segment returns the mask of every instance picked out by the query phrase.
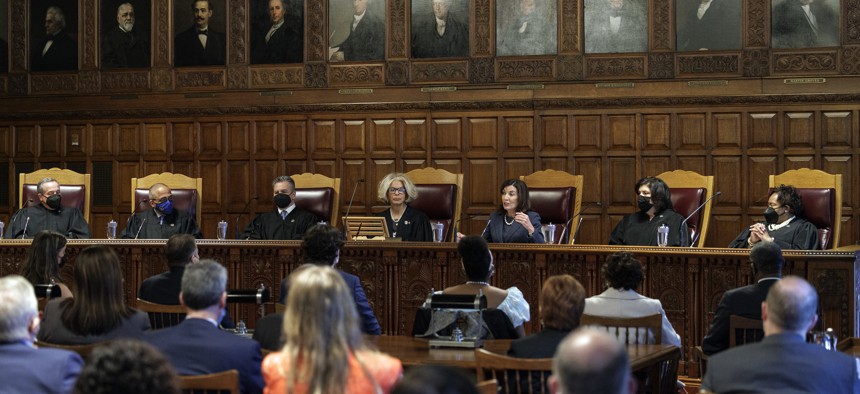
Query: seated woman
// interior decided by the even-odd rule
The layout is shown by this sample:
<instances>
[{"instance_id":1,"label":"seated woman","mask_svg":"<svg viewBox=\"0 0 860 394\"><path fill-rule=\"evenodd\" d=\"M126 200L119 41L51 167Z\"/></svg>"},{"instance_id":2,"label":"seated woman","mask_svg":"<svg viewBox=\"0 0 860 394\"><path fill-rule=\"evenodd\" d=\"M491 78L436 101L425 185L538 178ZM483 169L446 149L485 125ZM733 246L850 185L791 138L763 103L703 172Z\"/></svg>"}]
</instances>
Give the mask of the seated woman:
<instances>
[{"instance_id":1,"label":"seated woman","mask_svg":"<svg viewBox=\"0 0 860 394\"><path fill-rule=\"evenodd\" d=\"M612 255L602 268L602 273L607 282L609 288L599 295L586 298L584 314L588 315L621 318L635 318L658 314L662 315L662 343L681 347L680 338L668 320L659 300L649 298L639 294L635 291L644 279L643 265L630 252L620 252ZM623 337L618 338L623 341Z\"/></svg>"},{"instance_id":2,"label":"seated woman","mask_svg":"<svg viewBox=\"0 0 860 394\"><path fill-rule=\"evenodd\" d=\"M585 305L585 289L572 275L554 275L545 281L539 299L539 309L542 331L513 341L507 355L514 357L527 358L552 358L555 354L557 347L566 336L580 325L580 321Z\"/></svg>"},{"instance_id":3,"label":"seated woman","mask_svg":"<svg viewBox=\"0 0 860 394\"><path fill-rule=\"evenodd\" d=\"M378 196L379 200L389 204L390 208L374 215L385 218L391 238L399 238L403 241L428 242L433 242L433 234L428 217L422 212L407 205L417 197L418 193L412 181L405 174L396 172L386 175L380 182L378 188Z\"/></svg>"},{"instance_id":4,"label":"seated woman","mask_svg":"<svg viewBox=\"0 0 860 394\"><path fill-rule=\"evenodd\" d=\"M511 287L506 290L489 285L489 281L494 272L493 258L486 241L482 238L477 236L465 236L458 242L458 249L467 279L466 283L449 287L443 290L442 294L465 295L476 295L480 291L487 297L487 308L495 308L503 311L509 318L520 337L525 336L523 324L530 320L530 308L521 291L516 287Z\"/></svg>"},{"instance_id":5,"label":"seated woman","mask_svg":"<svg viewBox=\"0 0 860 394\"><path fill-rule=\"evenodd\" d=\"M33 285L56 284L61 289L61 297L71 297L72 294L68 286L63 283L59 276L59 270L65 256L67 240L65 236L57 232L49 230L43 230L36 234L29 250L27 259L23 263L21 274L24 277Z\"/></svg>"},{"instance_id":6,"label":"seated woman","mask_svg":"<svg viewBox=\"0 0 860 394\"><path fill-rule=\"evenodd\" d=\"M689 235L687 227L684 223L684 217L674 211L669 187L660 178L652 177L646 177L639 180L635 186L635 192L638 196L637 202L639 211L625 216L614 229L610 237L609 245L618 245L658 246L657 239L657 229L662 225L669 226L667 246L689 246L689 240L685 238L682 245L682 234Z\"/></svg>"},{"instance_id":7,"label":"seated woman","mask_svg":"<svg viewBox=\"0 0 860 394\"><path fill-rule=\"evenodd\" d=\"M94 245L82 250L76 260L74 270L75 285L72 298L51 300L46 306L40 330L37 336L37 340L49 343L71 345L89 344L117 338L141 338L144 331L151 329L147 314L128 307L124 302L123 281L119 258L111 247L103 245Z\"/></svg>"},{"instance_id":8,"label":"seated woman","mask_svg":"<svg viewBox=\"0 0 860 394\"><path fill-rule=\"evenodd\" d=\"M765 223L759 222L752 225L741 233L728 247L733 248L745 248L750 247L762 241L771 241L777 244L783 249L814 250L820 249L818 233L816 226L802 218L804 210L802 199L793 186L781 185L769 196L768 205L764 213Z\"/></svg>"},{"instance_id":9,"label":"seated woman","mask_svg":"<svg viewBox=\"0 0 860 394\"><path fill-rule=\"evenodd\" d=\"M488 222L481 235L487 242L496 243L545 243L541 228L541 219L538 213L530 209L528 185L518 179L508 179L502 183L500 190L501 198L501 203L498 210L490 214ZM457 240L465 236L461 233L457 233Z\"/></svg>"},{"instance_id":10,"label":"seated woman","mask_svg":"<svg viewBox=\"0 0 860 394\"><path fill-rule=\"evenodd\" d=\"M389 393L400 378L403 370L400 360L378 352L366 344L361 329L359 317L350 291L339 273L330 267L306 265L300 268L290 276L290 293L287 299L283 328L284 346L281 351L270 354L263 361L262 369L266 385L264 393Z\"/></svg>"}]
</instances>

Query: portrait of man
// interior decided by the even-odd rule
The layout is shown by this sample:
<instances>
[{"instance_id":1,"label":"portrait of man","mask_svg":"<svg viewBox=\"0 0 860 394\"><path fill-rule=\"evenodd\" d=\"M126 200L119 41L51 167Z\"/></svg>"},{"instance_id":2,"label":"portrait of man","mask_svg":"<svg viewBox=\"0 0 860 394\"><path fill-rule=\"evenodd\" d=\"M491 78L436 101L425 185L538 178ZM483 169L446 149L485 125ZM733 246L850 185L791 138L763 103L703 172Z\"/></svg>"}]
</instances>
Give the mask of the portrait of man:
<instances>
[{"instance_id":1,"label":"portrait of man","mask_svg":"<svg viewBox=\"0 0 860 394\"><path fill-rule=\"evenodd\" d=\"M772 48L798 48L836 46L840 45L839 0L772 0Z\"/></svg>"},{"instance_id":2,"label":"portrait of man","mask_svg":"<svg viewBox=\"0 0 860 394\"><path fill-rule=\"evenodd\" d=\"M113 8L113 2L106 1L102 3L104 16L112 16L111 11L115 11L115 23L113 20L103 21L103 26L107 27L101 37L101 68L141 68L150 67L151 49L148 25L148 10L142 9L147 15L145 19L139 19L137 11L133 3L123 2ZM138 3L145 8L147 3Z\"/></svg>"},{"instance_id":3,"label":"portrait of man","mask_svg":"<svg viewBox=\"0 0 860 394\"><path fill-rule=\"evenodd\" d=\"M303 59L303 25L300 13L289 7L287 0L269 0L261 2L267 5L264 22L259 23L260 27L253 30L253 41L251 51L251 64L297 63L301 63Z\"/></svg>"},{"instance_id":4,"label":"portrait of man","mask_svg":"<svg viewBox=\"0 0 860 394\"><path fill-rule=\"evenodd\" d=\"M647 34L648 30L647 21L647 2L643 0L585 0L584 7L584 25L585 53L615 53L646 52L648 47Z\"/></svg>"},{"instance_id":5,"label":"portrait of man","mask_svg":"<svg viewBox=\"0 0 860 394\"><path fill-rule=\"evenodd\" d=\"M677 49L681 51L722 50L740 49L742 45L741 34L741 22L742 4L741 0L676 0Z\"/></svg>"},{"instance_id":6,"label":"portrait of man","mask_svg":"<svg viewBox=\"0 0 860 394\"><path fill-rule=\"evenodd\" d=\"M176 1L175 19L178 25L186 23L182 21L193 20L192 26L176 35L174 41L174 63L176 67L195 66L209 66L224 65L226 61L226 39L225 34L221 32L225 23L225 18L221 15L219 24L213 23L216 12L212 7L217 4L219 13L226 13L222 3L206 0L194 0L189 3ZM182 4L190 4L191 14L189 20L180 16L187 15L188 6L183 7Z\"/></svg>"},{"instance_id":7,"label":"portrait of man","mask_svg":"<svg viewBox=\"0 0 860 394\"><path fill-rule=\"evenodd\" d=\"M497 42L496 54L500 56L523 55L538 55L553 54L557 52L557 2L550 0L516 0L497 4L496 32Z\"/></svg>"},{"instance_id":8,"label":"portrait of man","mask_svg":"<svg viewBox=\"0 0 860 394\"><path fill-rule=\"evenodd\" d=\"M38 19L33 22L31 31L34 40L31 49L31 57L30 67L31 71L49 71L76 70L78 66L78 48L76 27L71 24L76 20L77 10L73 1L61 4L66 8L56 5L44 7L33 4L33 18L41 18L41 27Z\"/></svg>"},{"instance_id":9,"label":"portrait of man","mask_svg":"<svg viewBox=\"0 0 860 394\"><path fill-rule=\"evenodd\" d=\"M336 42L340 43L329 47L330 61L334 62L345 61L376 61L384 59L385 49L385 0L341 0L337 3L342 5L336 12L333 8L330 12L330 44ZM352 5L347 7L348 2Z\"/></svg>"},{"instance_id":10,"label":"portrait of man","mask_svg":"<svg viewBox=\"0 0 860 394\"><path fill-rule=\"evenodd\" d=\"M464 57L469 56L469 2L464 0L412 0L411 48L412 57L417 58Z\"/></svg>"}]
</instances>

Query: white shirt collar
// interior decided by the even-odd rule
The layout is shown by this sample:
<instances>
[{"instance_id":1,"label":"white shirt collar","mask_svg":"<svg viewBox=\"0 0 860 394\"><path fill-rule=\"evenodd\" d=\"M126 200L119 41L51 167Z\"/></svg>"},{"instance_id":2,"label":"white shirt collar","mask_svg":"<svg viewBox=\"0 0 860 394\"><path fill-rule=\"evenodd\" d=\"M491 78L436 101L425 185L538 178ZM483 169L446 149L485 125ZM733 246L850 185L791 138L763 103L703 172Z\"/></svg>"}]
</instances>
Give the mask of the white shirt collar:
<instances>
[{"instance_id":1,"label":"white shirt collar","mask_svg":"<svg viewBox=\"0 0 860 394\"><path fill-rule=\"evenodd\" d=\"M294 202L292 202L288 207L283 209L279 208L279 214L282 212L287 212L287 216L288 215L294 210L296 206Z\"/></svg>"},{"instance_id":2,"label":"white shirt collar","mask_svg":"<svg viewBox=\"0 0 860 394\"><path fill-rule=\"evenodd\" d=\"M780 229L789 225L790 223L796 216L792 216L792 217L781 223L777 224L769 224L768 227L768 231L774 231Z\"/></svg>"}]
</instances>

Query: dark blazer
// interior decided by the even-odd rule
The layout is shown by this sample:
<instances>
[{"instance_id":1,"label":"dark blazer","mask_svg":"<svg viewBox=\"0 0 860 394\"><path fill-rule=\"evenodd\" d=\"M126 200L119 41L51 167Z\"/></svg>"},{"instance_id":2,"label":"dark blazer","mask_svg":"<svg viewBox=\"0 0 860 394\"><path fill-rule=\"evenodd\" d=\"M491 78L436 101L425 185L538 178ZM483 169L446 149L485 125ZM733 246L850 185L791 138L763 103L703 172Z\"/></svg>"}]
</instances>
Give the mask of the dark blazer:
<instances>
[{"instance_id":1,"label":"dark blazer","mask_svg":"<svg viewBox=\"0 0 860 394\"><path fill-rule=\"evenodd\" d=\"M655 215L654 219L649 219L647 213L640 211L627 215L617 225L610 236L609 245L618 245L657 246L657 228L664 224L669 228L668 239L667 246L688 246L690 240L686 238L683 245L681 245L681 234L689 234L688 228L684 222L684 217L672 210L668 209Z\"/></svg>"},{"instance_id":2,"label":"dark blazer","mask_svg":"<svg viewBox=\"0 0 860 394\"><path fill-rule=\"evenodd\" d=\"M74 333L64 326L61 316L62 312L70 305L63 302L70 299L59 298L49 301L46 305L40 329L37 336L38 340L54 344L71 345L91 344L119 338L142 339L144 331L150 330L150 323L147 313L137 311L130 317L121 322L119 326L108 332L100 335L81 335Z\"/></svg>"},{"instance_id":3,"label":"dark blazer","mask_svg":"<svg viewBox=\"0 0 860 394\"><path fill-rule=\"evenodd\" d=\"M730 349L715 355L709 359L707 372L702 382L702 388L719 393L860 393L856 358L839 352L830 351L814 344L806 343L803 337L792 333L783 333L767 336L760 342Z\"/></svg>"},{"instance_id":4,"label":"dark blazer","mask_svg":"<svg viewBox=\"0 0 860 394\"><path fill-rule=\"evenodd\" d=\"M799 0L786 0L774 6L772 16L772 47L777 48L795 48L829 46L839 45L839 17L821 0L810 3L810 10L815 17L818 30L816 34L810 24Z\"/></svg>"},{"instance_id":5,"label":"dark blazer","mask_svg":"<svg viewBox=\"0 0 860 394\"><path fill-rule=\"evenodd\" d=\"M340 270L337 270L346 283L352 294L355 301L358 312L362 322L362 331L367 334L376 335L381 335L381 330L378 321L369 302L361 284L359 277ZM284 304L288 293L287 279L285 278L281 283L279 303Z\"/></svg>"},{"instance_id":6,"label":"dark blazer","mask_svg":"<svg viewBox=\"0 0 860 394\"><path fill-rule=\"evenodd\" d=\"M561 342L570 332L551 329L544 329L544 330L516 340L512 341L507 354L512 357L536 359L539 358L550 358L554 357L557 347Z\"/></svg>"},{"instance_id":7,"label":"dark blazer","mask_svg":"<svg viewBox=\"0 0 860 394\"><path fill-rule=\"evenodd\" d=\"M141 283L137 298L147 301L159 304L170 305L179 305L179 294L181 291L181 282L185 267L169 267L169 271L147 278ZM235 328L235 323L227 311L220 323L221 327L228 328Z\"/></svg>"},{"instance_id":8,"label":"dark blazer","mask_svg":"<svg viewBox=\"0 0 860 394\"><path fill-rule=\"evenodd\" d=\"M773 231L768 231L769 234L778 245L784 250L790 249L799 250L817 250L821 248L818 236L818 230L815 225L799 217L795 217L788 225ZM747 228L739 234L738 237L729 244L729 248L749 248L748 240L750 236L750 230Z\"/></svg>"},{"instance_id":9,"label":"dark blazer","mask_svg":"<svg viewBox=\"0 0 860 394\"><path fill-rule=\"evenodd\" d=\"M252 64L300 63L303 61L303 37L302 22L300 18L285 18L284 24L273 33L268 42L265 41L265 37L268 32L268 28L264 31L257 33L252 47Z\"/></svg>"},{"instance_id":10,"label":"dark blazer","mask_svg":"<svg viewBox=\"0 0 860 394\"><path fill-rule=\"evenodd\" d=\"M174 42L174 62L176 67L191 66L205 66L224 65L226 61L226 39L224 33L214 31L210 25L208 29L207 45L204 49L198 36L196 26L192 26L191 28L176 35Z\"/></svg>"},{"instance_id":11,"label":"dark blazer","mask_svg":"<svg viewBox=\"0 0 860 394\"><path fill-rule=\"evenodd\" d=\"M774 279L767 279L755 284L726 291L719 303L710 327L702 343L702 349L706 355L710 355L727 349L729 345L729 320L731 315L736 315L747 318L756 319L761 319L761 304L765 299L770 288L778 280Z\"/></svg>"},{"instance_id":12,"label":"dark blazer","mask_svg":"<svg viewBox=\"0 0 860 394\"><path fill-rule=\"evenodd\" d=\"M265 240L300 240L307 230L319 222L317 216L296 206L287 216L286 219L282 218L278 209L258 215L245 229L239 238L242 239Z\"/></svg>"},{"instance_id":13,"label":"dark blazer","mask_svg":"<svg viewBox=\"0 0 860 394\"><path fill-rule=\"evenodd\" d=\"M261 370L262 357L258 343L226 331L221 331L208 320L190 317L177 326L153 331L144 337L144 340L156 347L168 357L179 375L198 375L215 373L235 369L239 371L242 393L261 393L264 385Z\"/></svg>"},{"instance_id":14,"label":"dark blazer","mask_svg":"<svg viewBox=\"0 0 860 394\"><path fill-rule=\"evenodd\" d=\"M380 216L385 218L389 233L393 237L399 238L403 241L414 242L433 242L433 231L431 227L429 219L426 214L408 205L407 206L396 227L390 213L390 208L375 214L375 216Z\"/></svg>"},{"instance_id":15,"label":"dark blazer","mask_svg":"<svg viewBox=\"0 0 860 394\"><path fill-rule=\"evenodd\" d=\"M43 230L53 230L69 238L82 239L91 237L90 230L81 210L73 207L63 207L55 211L49 210L39 203L35 205L21 210L14 216L14 220L9 225L4 235L5 238L21 238L23 234L25 239L33 238L37 233Z\"/></svg>"},{"instance_id":16,"label":"dark blazer","mask_svg":"<svg viewBox=\"0 0 860 394\"><path fill-rule=\"evenodd\" d=\"M534 232L530 238L528 233L522 225L516 222L510 225L506 225L506 214L501 212L496 211L491 214L487 225L481 235L488 243L545 243L541 228L541 220L539 214L534 211L530 211L526 212L534 228Z\"/></svg>"},{"instance_id":17,"label":"dark blazer","mask_svg":"<svg viewBox=\"0 0 860 394\"><path fill-rule=\"evenodd\" d=\"M436 23L435 16L432 14L424 20L412 27L411 40L412 44L411 49L413 58L466 57L469 56L469 33L468 26L457 19L452 12L449 12L446 23L446 27L444 35L440 36L436 30Z\"/></svg>"},{"instance_id":18,"label":"dark blazer","mask_svg":"<svg viewBox=\"0 0 860 394\"><path fill-rule=\"evenodd\" d=\"M696 51L702 49L714 50L737 49L741 48L741 13L742 5L740 0L712 0L711 4L701 19L697 17L699 2L689 2L689 9L682 16L683 20L679 22L678 41L678 50L685 51Z\"/></svg>"},{"instance_id":19,"label":"dark blazer","mask_svg":"<svg viewBox=\"0 0 860 394\"><path fill-rule=\"evenodd\" d=\"M32 50L30 67L31 71L49 71L72 70L77 70L78 66L78 51L77 42L69 36L66 32L62 30L54 36L46 36L41 39ZM42 52L49 39L54 40L50 48L43 56Z\"/></svg>"},{"instance_id":20,"label":"dark blazer","mask_svg":"<svg viewBox=\"0 0 860 394\"><path fill-rule=\"evenodd\" d=\"M351 29L353 19L351 18L348 24L347 28L351 30L350 34L343 42L336 46L344 53L344 60L349 61L383 60L385 47L385 26L381 19L379 18L368 9L354 30Z\"/></svg>"},{"instance_id":21,"label":"dark blazer","mask_svg":"<svg viewBox=\"0 0 860 394\"><path fill-rule=\"evenodd\" d=\"M148 33L141 31L136 25L131 32L126 32L120 29L119 26L114 26L102 35L101 57L102 61L101 64L102 68L139 68L150 67L150 43Z\"/></svg>"},{"instance_id":22,"label":"dark blazer","mask_svg":"<svg viewBox=\"0 0 860 394\"><path fill-rule=\"evenodd\" d=\"M147 239L169 239L172 235L179 234L190 234L199 239L203 237L197 225L195 218L186 211L175 209L172 214L164 216L163 222L158 216L154 208L133 216L125 230L121 234L120 238L127 239Z\"/></svg>"},{"instance_id":23,"label":"dark blazer","mask_svg":"<svg viewBox=\"0 0 860 394\"><path fill-rule=\"evenodd\" d=\"M64 350L46 348L38 349L20 340L19 342L8 342L0 344L0 380L2 384L0 392L5 393L54 393L61 394L72 393L74 385L83 365L83 361L77 353Z\"/></svg>"}]
</instances>

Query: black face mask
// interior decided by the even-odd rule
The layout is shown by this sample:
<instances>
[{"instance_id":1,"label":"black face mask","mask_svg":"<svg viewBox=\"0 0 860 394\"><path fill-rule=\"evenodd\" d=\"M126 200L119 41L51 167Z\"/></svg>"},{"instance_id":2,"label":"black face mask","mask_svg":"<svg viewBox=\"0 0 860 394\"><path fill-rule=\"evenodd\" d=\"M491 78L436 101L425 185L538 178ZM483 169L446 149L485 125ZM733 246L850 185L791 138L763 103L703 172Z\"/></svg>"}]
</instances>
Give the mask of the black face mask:
<instances>
[{"instance_id":1,"label":"black face mask","mask_svg":"<svg viewBox=\"0 0 860 394\"><path fill-rule=\"evenodd\" d=\"M284 209L288 207L291 203L292 202L291 197L287 194L277 194L274 198L275 203L280 209Z\"/></svg>"},{"instance_id":2,"label":"black face mask","mask_svg":"<svg viewBox=\"0 0 860 394\"><path fill-rule=\"evenodd\" d=\"M769 207L765 210L764 215L765 221L769 224L776 224L780 215L776 212L776 210L770 207Z\"/></svg>"},{"instance_id":3,"label":"black face mask","mask_svg":"<svg viewBox=\"0 0 860 394\"><path fill-rule=\"evenodd\" d=\"M639 196L637 201L638 207L642 212L650 210L653 206L651 203L649 198L643 196Z\"/></svg>"},{"instance_id":4,"label":"black face mask","mask_svg":"<svg viewBox=\"0 0 860 394\"><path fill-rule=\"evenodd\" d=\"M53 210L58 210L61 206L61 195L57 194L51 196L46 199L46 204Z\"/></svg>"}]
</instances>

